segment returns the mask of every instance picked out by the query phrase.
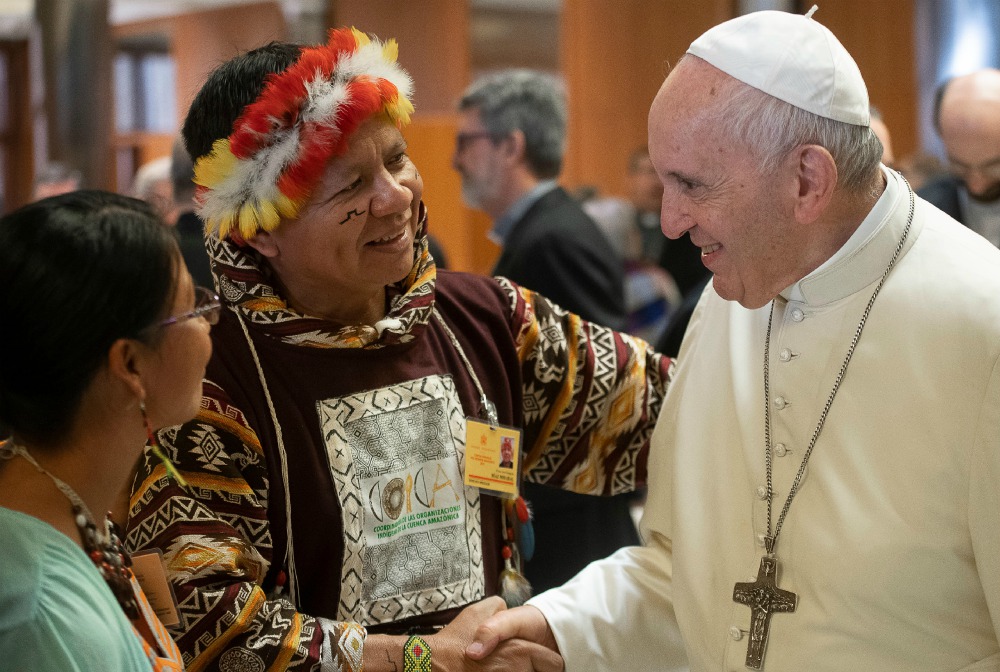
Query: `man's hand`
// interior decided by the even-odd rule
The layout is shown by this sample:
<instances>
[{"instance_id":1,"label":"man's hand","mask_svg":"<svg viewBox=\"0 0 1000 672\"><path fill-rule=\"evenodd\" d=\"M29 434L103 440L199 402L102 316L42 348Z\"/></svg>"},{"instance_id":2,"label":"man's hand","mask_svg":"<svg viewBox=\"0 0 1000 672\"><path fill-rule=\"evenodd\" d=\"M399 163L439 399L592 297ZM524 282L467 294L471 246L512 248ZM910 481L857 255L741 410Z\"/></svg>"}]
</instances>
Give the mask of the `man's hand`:
<instances>
[{"instance_id":1,"label":"man's hand","mask_svg":"<svg viewBox=\"0 0 1000 672\"><path fill-rule=\"evenodd\" d=\"M472 660L488 662L496 658L505 658L509 656L528 655L533 667L515 667L495 669L533 669L539 672L563 672L563 663L554 636L543 614L536 608L529 605L505 611L499 611L492 615L475 630L473 642L466 648L466 656Z\"/></svg>"}]
</instances>

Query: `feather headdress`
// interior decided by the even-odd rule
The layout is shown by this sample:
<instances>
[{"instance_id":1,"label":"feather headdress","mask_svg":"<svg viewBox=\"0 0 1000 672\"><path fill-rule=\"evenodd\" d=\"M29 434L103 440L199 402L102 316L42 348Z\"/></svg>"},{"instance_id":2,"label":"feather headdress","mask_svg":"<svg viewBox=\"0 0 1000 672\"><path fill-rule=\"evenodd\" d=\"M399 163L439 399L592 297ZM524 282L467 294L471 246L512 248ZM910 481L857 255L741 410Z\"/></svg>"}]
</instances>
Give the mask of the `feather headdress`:
<instances>
[{"instance_id":1,"label":"feather headdress","mask_svg":"<svg viewBox=\"0 0 1000 672\"><path fill-rule=\"evenodd\" d=\"M198 160L195 166L198 211L208 230L223 238L235 231L244 238L276 229L282 217L295 218L323 173L327 160L345 152L350 138L363 121L381 111L398 127L408 123L413 107L410 101L411 78L396 62L398 48L394 39L382 43L353 28L331 30L327 45L304 48L296 62L282 72L269 77L258 99L246 107L234 124L230 137L215 141L211 152Z\"/></svg>"}]
</instances>

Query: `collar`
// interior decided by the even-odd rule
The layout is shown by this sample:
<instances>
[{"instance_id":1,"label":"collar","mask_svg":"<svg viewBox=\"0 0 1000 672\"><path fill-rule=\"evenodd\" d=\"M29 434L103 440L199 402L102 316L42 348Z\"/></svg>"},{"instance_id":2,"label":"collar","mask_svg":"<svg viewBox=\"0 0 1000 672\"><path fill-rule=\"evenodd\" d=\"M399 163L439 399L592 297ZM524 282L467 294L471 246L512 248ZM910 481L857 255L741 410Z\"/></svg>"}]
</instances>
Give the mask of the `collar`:
<instances>
[{"instance_id":1,"label":"collar","mask_svg":"<svg viewBox=\"0 0 1000 672\"><path fill-rule=\"evenodd\" d=\"M496 220L488 235L491 240L498 245L503 246L513 227L527 212L535 203L558 186L556 180L543 180L512 204L502 216Z\"/></svg>"},{"instance_id":2,"label":"collar","mask_svg":"<svg viewBox=\"0 0 1000 672\"><path fill-rule=\"evenodd\" d=\"M815 306L821 306L849 296L878 280L889 262L906 225L909 209L910 187L897 172L882 165L881 169L888 185L873 208L845 244L829 259L808 275L783 291L780 295L787 301L796 301ZM920 225L915 216L903 253L910 248L918 236Z\"/></svg>"}]
</instances>

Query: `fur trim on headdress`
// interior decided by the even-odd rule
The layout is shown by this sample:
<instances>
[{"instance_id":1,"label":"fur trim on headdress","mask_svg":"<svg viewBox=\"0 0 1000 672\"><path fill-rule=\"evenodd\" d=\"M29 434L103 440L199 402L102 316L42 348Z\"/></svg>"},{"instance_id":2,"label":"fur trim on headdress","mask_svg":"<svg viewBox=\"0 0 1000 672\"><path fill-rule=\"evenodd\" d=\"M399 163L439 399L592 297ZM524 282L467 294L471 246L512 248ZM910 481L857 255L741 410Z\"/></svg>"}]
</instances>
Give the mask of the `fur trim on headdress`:
<instances>
[{"instance_id":1,"label":"fur trim on headdress","mask_svg":"<svg viewBox=\"0 0 1000 672\"><path fill-rule=\"evenodd\" d=\"M247 106L234 124L231 136L215 141L211 153L199 159L195 165L198 211L208 230L223 238L236 231L244 239L276 228L282 218L295 218L318 181L328 160L346 151L349 139L363 121L382 110L397 127L408 123L413 107L410 101L411 78L396 62L398 48L394 39L382 43L353 28L331 30L327 45L303 49L297 61L283 72L270 76L257 101Z\"/></svg>"}]
</instances>

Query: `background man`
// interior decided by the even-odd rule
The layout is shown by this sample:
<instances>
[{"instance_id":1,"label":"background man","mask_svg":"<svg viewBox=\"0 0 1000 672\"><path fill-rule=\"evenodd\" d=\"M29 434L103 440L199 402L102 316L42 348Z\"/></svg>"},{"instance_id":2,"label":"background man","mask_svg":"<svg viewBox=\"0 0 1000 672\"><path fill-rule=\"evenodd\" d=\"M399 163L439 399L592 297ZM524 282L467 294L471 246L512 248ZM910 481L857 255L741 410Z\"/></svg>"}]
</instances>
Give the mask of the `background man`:
<instances>
[{"instance_id":1,"label":"background man","mask_svg":"<svg viewBox=\"0 0 1000 672\"><path fill-rule=\"evenodd\" d=\"M170 176L173 190L174 208L176 215L175 232L184 261L196 284L211 289L214 285L208 253L204 241L204 223L195 211L194 163L179 137L173 144L170 167Z\"/></svg>"},{"instance_id":2,"label":"background man","mask_svg":"<svg viewBox=\"0 0 1000 672\"><path fill-rule=\"evenodd\" d=\"M692 320L653 439L643 547L624 549L608 560L595 563L569 583L483 625L468 653L477 657L511 632L559 647L568 670L668 670L688 664L694 670L879 670L883 672L996 669L1000 654L1000 537L997 533L1000 483L1000 250L915 196L898 174L879 165L882 148L869 126L868 95L856 64L833 35L811 18L778 12L758 12L721 24L697 39L663 85L650 111L650 149L665 188L662 227L671 239L688 232L714 277Z\"/></svg>"},{"instance_id":3,"label":"background man","mask_svg":"<svg viewBox=\"0 0 1000 672\"><path fill-rule=\"evenodd\" d=\"M658 263L667 240L660 231L659 222L659 214L663 189L649 156L648 147L644 146L634 150L629 158L626 189L628 200L634 208L635 226L640 233L642 258L651 263Z\"/></svg>"},{"instance_id":4,"label":"background man","mask_svg":"<svg viewBox=\"0 0 1000 672\"><path fill-rule=\"evenodd\" d=\"M151 204L166 225L173 225L175 217L173 189L170 172L171 168L171 157L165 156L150 161L144 164L137 170L132 182L131 196Z\"/></svg>"},{"instance_id":5,"label":"background man","mask_svg":"<svg viewBox=\"0 0 1000 672\"><path fill-rule=\"evenodd\" d=\"M702 264L697 250L685 236L675 240L664 237L660 228L660 213L663 189L651 160L648 147L643 146L634 151L629 160L628 194L630 202L636 207L636 223L641 232L643 257L651 263L657 264L670 274L682 296L686 296L693 290L700 292L709 273Z\"/></svg>"},{"instance_id":6,"label":"background man","mask_svg":"<svg viewBox=\"0 0 1000 672\"><path fill-rule=\"evenodd\" d=\"M617 329L626 328L622 268L595 223L557 182L565 148L566 104L561 85L553 78L533 71L519 70L500 73L474 82L462 96L453 167L461 174L463 197L470 206L484 211L495 219L491 236L504 248L492 274L505 277L542 294L566 310L579 314L584 319ZM523 494L534 506L536 542L535 558L527 564L526 575L537 591L559 585L592 560L639 540L629 513L629 495L597 499L526 483Z\"/></svg>"},{"instance_id":7,"label":"background man","mask_svg":"<svg viewBox=\"0 0 1000 672\"><path fill-rule=\"evenodd\" d=\"M881 158L881 162L888 167L895 167L896 160L892 144L890 131L884 120L880 111L874 106L870 106L870 125L872 130L880 142L883 148L883 152Z\"/></svg>"},{"instance_id":8,"label":"background man","mask_svg":"<svg viewBox=\"0 0 1000 672\"><path fill-rule=\"evenodd\" d=\"M79 170L59 161L52 161L42 166L36 173L33 190L33 199L37 200L77 190L81 187L82 175Z\"/></svg>"},{"instance_id":9,"label":"background man","mask_svg":"<svg viewBox=\"0 0 1000 672\"><path fill-rule=\"evenodd\" d=\"M939 89L935 109L935 123L944 145L952 175L928 184L920 191L920 195L997 246L1000 246L1000 70L986 69L949 80Z\"/></svg>"}]
</instances>

